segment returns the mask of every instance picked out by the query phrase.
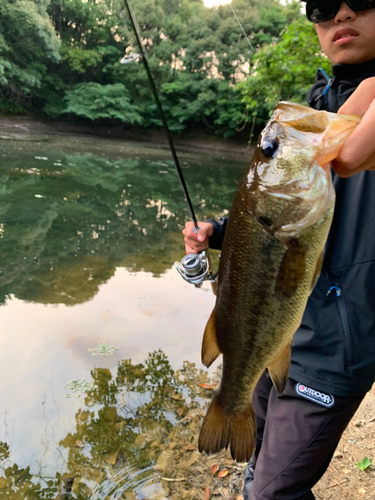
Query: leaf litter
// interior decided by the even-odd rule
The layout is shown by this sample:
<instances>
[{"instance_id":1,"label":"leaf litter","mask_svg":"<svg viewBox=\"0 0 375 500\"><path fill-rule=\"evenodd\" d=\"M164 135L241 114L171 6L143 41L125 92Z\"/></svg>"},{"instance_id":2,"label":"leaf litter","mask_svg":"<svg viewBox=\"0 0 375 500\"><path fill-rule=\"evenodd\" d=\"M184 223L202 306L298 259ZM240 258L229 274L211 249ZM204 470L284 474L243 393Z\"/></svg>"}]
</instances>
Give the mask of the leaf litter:
<instances>
[{"instance_id":1,"label":"leaf litter","mask_svg":"<svg viewBox=\"0 0 375 500\"><path fill-rule=\"evenodd\" d=\"M131 500L162 500L166 499L177 500L182 498L189 500L241 500L244 466L233 461L228 451L224 450L217 454L210 456L199 453L197 443L200 428L209 403L214 395L214 391L205 389L205 385L218 386L220 378L220 367L210 379L207 372L197 369L193 363L185 362L183 368L174 373L174 383L164 386L162 400L155 399L144 407L144 415L142 408L137 408L138 413L142 412L142 424L143 430L135 439L132 446L138 456L144 454L152 463L151 467L142 470L141 464L135 464L137 478L145 474L145 478L136 482L127 478L132 474L128 459L128 453L121 441L117 439L110 452L103 453L99 461L85 460L86 465L77 469L71 492L81 498L104 499L108 500L115 491L116 498ZM150 418L149 412L160 404L164 411L174 415L172 425L168 427L164 422ZM76 379L66 386L73 391L83 391L95 388L95 384L91 385ZM78 455L86 439L79 435L81 441L77 447L77 436L71 437L75 452L75 463L79 463ZM122 432L125 428L120 421L114 424L114 433ZM96 490L100 496L92 495L92 480L96 483ZM106 484L110 484L113 489L106 492Z\"/></svg>"},{"instance_id":2,"label":"leaf litter","mask_svg":"<svg viewBox=\"0 0 375 500\"><path fill-rule=\"evenodd\" d=\"M158 456L155 466L155 470L160 473L160 477L166 497L176 500L183 498L191 500L211 500L215 499L236 500L242 500L242 496L244 464L238 464L232 460L228 451L224 450L214 455L209 456L199 453L197 444L199 432L208 404L214 395L211 386L218 386L221 373L220 366L209 381L206 372L199 371L189 383L195 389L197 397L191 400L186 409L185 415L180 418L165 440L164 448ZM171 400L176 401L181 399L171 394ZM207 392L207 385L211 389Z\"/></svg>"},{"instance_id":3,"label":"leaf litter","mask_svg":"<svg viewBox=\"0 0 375 500\"><path fill-rule=\"evenodd\" d=\"M98 445L104 450L98 455L87 458L89 445L81 446L91 440L92 423L63 442L75 450L75 463L80 467L70 466L75 478L72 489L73 494L80 494L79 498L110 500L114 491L92 497L92 480L102 489L108 483L115 489L116 497L129 500L178 500L182 499L193 500L242 500L243 476L245 464L234 463L226 449L212 456L200 454L197 449L197 441L203 418L215 390L204 388L208 385L217 387L220 379L220 367L210 378L207 372L197 369L193 363L185 362L183 368L175 372L170 370L160 353L152 354L150 364L132 365L130 361L120 362L127 375L122 379L117 376L116 383L119 388L128 380L128 389L143 394L151 388L153 396L135 408L129 408L129 396L119 396L115 411L114 406L104 407L106 418L104 422L113 423L102 428ZM375 450L375 423L374 412L375 394L369 393L344 434L327 472L313 490L316 496L322 500L337 500L358 498L372 490L375 473L375 467L371 464L362 472L357 464L366 457L373 462ZM109 369L97 369L99 377L107 377L108 385L105 394L110 394L113 389ZM80 426L93 421L89 411L83 411L77 416ZM90 394L88 400L103 397L105 388L99 378L94 378L102 388ZM133 428L139 433L127 444L123 437ZM88 385L77 385L77 381L72 381L72 389L90 389ZM153 378L156 373L164 375L166 383L161 384L158 378ZM118 479L132 474L137 477L137 481ZM151 372L152 363L156 364L155 371ZM79 458L81 451L86 454ZM83 430L87 429L87 437Z\"/></svg>"}]
</instances>

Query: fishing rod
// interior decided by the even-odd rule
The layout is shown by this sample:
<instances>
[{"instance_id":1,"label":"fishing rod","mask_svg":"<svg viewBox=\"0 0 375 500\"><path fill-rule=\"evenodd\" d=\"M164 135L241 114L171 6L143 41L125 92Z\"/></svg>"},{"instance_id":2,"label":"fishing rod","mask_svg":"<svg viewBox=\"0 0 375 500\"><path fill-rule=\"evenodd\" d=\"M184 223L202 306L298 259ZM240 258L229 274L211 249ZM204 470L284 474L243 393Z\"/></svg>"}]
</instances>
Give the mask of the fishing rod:
<instances>
[{"instance_id":1,"label":"fishing rod","mask_svg":"<svg viewBox=\"0 0 375 500\"><path fill-rule=\"evenodd\" d=\"M158 94L153 76L148 63L146 52L142 44L137 21L128 0L124 0L126 8L140 52L142 60L158 110L162 122L164 133L167 138L177 172L182 188L194 225L193 231L197 234L200 228L198 224L179 161L172 138ZM217 273L212 276L207 250L197 254L188 254L184 256L179 265L175 265L177 270L184 279L198 287L199 287L205 279L213 283L216 279ZM124 57L120 62L124 63L132 62L139 57L136 55L132 54Z\"/></svg>"},{"instance_id":2,"label":"fishing rod","mask_svg":"<svg viewBox=\"0 0 375 500\"><path fill-rule=\"evenodd\" d=\"M234 9L231 4L229 4L230 10L231 8L232 13L236 20L244 36L248 43L253 54L254 55L256 55L256 52L248 36L245 31L243 26L238 17ZM277 102L280 102L280 99L276 92L276 91L269 78L267 72L266 74L266 78L276 98Z\"/></svg>"}]
</instances>

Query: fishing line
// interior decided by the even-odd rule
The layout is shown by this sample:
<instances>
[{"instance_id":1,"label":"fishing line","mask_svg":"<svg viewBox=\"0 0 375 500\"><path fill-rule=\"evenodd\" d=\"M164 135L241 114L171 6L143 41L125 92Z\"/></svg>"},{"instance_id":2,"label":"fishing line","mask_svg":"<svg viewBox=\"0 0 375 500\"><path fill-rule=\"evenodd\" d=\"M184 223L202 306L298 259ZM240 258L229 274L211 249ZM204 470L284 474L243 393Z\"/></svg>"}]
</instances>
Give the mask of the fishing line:
<instances>
[{"instance_id":1,"label":"fishing line","mask_svg":"<svg viewBox=\"0 0 375 500\"><path fill-rule=\"evenodd\" d=\"M174 162L182 188L194 225L194 231L198 233L199 227L192 204L177 155L164 113L150 68L148 62L146 53L142 44L138 24L129 4L128 0L124 0L125 4L132 26L142 58L142 59L150 84L163 126L164 131L167 138ZM126 63L131 61L125 60L122 61Z\"/></svg>"},{"instance_id":2,"label":"fishing line","mask_svg":"<svg viewBox=\"0 0 375 500\"><path fill-rule=\"evenodd\" d=\"M256 55L256 52L247 35L244 29L231 4L229 4L229 6L243 33L248 43L253 54L254 55ZM266 72L266 78L272 90L275 95L277 102L280 102L280 100Z\"/></svg>"}]
</instances>

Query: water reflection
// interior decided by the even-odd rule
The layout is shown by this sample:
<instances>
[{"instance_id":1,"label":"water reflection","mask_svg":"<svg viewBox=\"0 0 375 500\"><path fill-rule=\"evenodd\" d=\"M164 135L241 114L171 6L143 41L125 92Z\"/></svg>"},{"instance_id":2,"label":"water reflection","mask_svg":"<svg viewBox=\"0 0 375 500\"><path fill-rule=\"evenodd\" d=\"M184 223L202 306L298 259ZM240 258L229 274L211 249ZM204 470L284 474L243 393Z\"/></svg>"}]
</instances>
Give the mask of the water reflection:
<instances>
[{"instance_id":1,"label":"water reflection","mask_svg":"<svg viewBox=\"0 0 375 500\"><path fill-rule=\"evenodd\" d=\"M160 474L156 472L153 466L148 467L142 470L135 467L128 466L123 468L104 481L100 486L95 487L91 493L90 500L106 500L131 497L136 498L141 500L146 499L151 499L155 500L165 498L167 494L161 483Z\"/></svg>"},{"instance_id":2,"label":"water reflection","mask_svg":"<svg viewBox=\"0 0 375 500\"><path fill-rule=\"evenodd\" d=\"M212 391L201 386L211 381L206 372L197 369L193 363L185 362L179 370L173 370L167 357L162 350L151 352L145 362L134 364L131 359L119 361L115 373L104 367L95 368L90 374L91 390L85 391L84 404L74 414L75 427L57 442L53 443L64 464L64 473L48 471L41 461L32 473L31 467L22 468L12 461L11 448L7 441L0 443L3 479L0 483L0 490L21 499L25 493L29 499L43 491L43 498L54 498L57 493L63 498L67 496L80 499L159 498L175 494L178 498L185 491L189 493L188 498L201 498L203 488L210 487L219 493L224 481L213 477L209 467L218 461L222 468L231 469L231 477L225 479L226 487L232 490L228 498L239 489L242 469L223 452L208 459L197 452L197 438L203 416Z\"/></svg>"},{"instance_id":3,"label":"water reflection","mask_svg":"<svg viewBox=\"0 0 375 500\"><path fill-rule=\"evenodd\" d=\"M2 141L2 161L0 171L0 318L2 329L0 340L0 360L4 376L0 380L0 417L5 424L0 431L0 494L10 498L80 498L85 499L182 497L189 490L188 498L201 498L204 486L219 487L209 473L209 466L196 451L196 441L207 390L198 387L208 376L190 364L199 366L202 332L215 300L207 285L198 290L184 282L172 267L184 254L180 230L188 216L179 184L167 151L113 141L26 136L16 140L10 136ZM223 214L229 206L244 165L186 153L180 156L199 218ZM119 348L107 358L91 356L92 351L100 342ZM73 393L67 386L72 379L94 384L92 391ZM168 482L160 477L180 478L187 476L187 481ZM233 467L231 478L237 477Z\"/></svg>"},{"instance_id":4,"label":"water reflection","mask_svg":"<svg viewBox=\"0 0 375 500\"><path fill-rule=\"evenodd\" d=\"M2 165L0 173L0 237L1 241L0 260L0 304L11 294L24 300L45 303L62 303L71 305L88 300L94 296L100 284L106 282L119 266L135 271L144 270L158 276L164 273L173 261L179 260L183 251L180 230L188 217L182 192L167 151L152 151L142 156L138 149L125 150L124 156L113 159L115 146L107 143L100 156L89 151L80 144L75 145L85 149L74 154L66 152L71 148L50 139L51 145L38 142L27 143L27 148L22 141L2 141ZM200 217L218 215L230 207L234 191L242 170L219 160L188 156L183 163L197 213ZM157 153L163 160L154 158Z\"/></svg>"}]
</instances>

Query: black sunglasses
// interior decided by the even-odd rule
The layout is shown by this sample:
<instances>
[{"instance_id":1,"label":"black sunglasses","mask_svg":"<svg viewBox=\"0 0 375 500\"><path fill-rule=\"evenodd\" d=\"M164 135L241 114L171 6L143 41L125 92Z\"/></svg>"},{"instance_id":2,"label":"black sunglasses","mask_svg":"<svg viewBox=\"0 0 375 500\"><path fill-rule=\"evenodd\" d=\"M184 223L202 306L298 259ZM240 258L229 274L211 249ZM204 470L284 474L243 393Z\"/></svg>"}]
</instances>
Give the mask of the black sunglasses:
<instances>
[{"instance_id":1,"label":"black sunglasses","mask_svg":"<svg viewBox=\"0 0 375 500\"><path fill-rule=\"evenodd\" d=\"M339 10L343 0L307 0L306 7L306 13L308 20L314 23L321 23L329 20L335 17ZM346 0L345 3L355 12L364 11L375 7L375 0Z\"/></svg>"}]
</instances>

